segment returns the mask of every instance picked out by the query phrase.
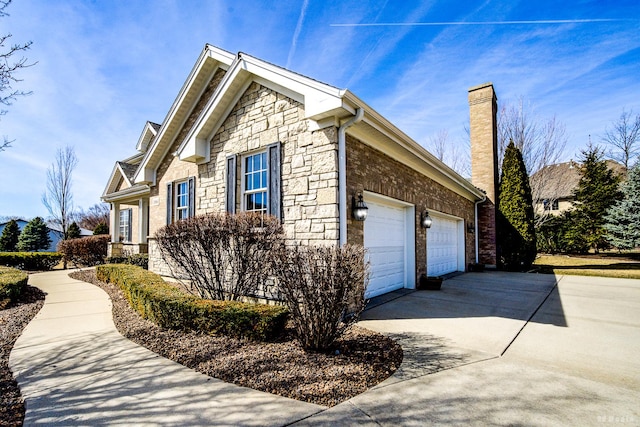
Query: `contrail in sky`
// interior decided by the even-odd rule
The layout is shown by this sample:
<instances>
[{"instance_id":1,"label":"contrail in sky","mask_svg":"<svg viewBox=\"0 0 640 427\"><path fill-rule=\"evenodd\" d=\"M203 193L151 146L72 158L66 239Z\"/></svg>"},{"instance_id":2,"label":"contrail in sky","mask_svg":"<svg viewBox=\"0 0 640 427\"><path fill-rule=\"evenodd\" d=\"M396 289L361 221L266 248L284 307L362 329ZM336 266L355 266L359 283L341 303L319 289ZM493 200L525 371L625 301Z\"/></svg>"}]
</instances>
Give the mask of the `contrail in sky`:
<instances>
[{"instance_id":1,"label":"contrail in sky","mask_svg":"<svg viewBox=\"0 0 640 427\"><path fill-rule=\"evenodd\" d=\"M298 39L301 31L306 12L308 5L308 0L304 0L299 17L294 33L293 37L292 42L288 56L286 66L287 69L290 68L290 65L297 46Z\"/></svg>"},{"instance_id":2,"label":"contrail in sky","mask_svg":"<svg viewBox=\"0 0 640 427\"><path fill-rule=\"evenodd\" d=\"M614 22L619 21L632 21L632 19L568 19L566 20L533 20L511 21L471 21L467 22L463 21L453 22L422 22L396 23L392 22L388 23L339 23L329 24L333 27L371 27L394 26L442 26L465 25L529 25L552 24L590 23Z\"/></svg>"}]
</instances>

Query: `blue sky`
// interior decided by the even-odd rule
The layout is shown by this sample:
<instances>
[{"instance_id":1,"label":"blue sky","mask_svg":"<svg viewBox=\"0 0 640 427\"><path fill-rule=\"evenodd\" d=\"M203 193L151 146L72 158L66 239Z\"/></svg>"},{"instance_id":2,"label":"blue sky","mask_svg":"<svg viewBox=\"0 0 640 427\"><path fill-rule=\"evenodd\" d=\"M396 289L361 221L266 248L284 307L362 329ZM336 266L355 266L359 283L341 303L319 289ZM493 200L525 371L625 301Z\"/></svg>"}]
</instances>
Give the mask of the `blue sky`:
<instances>
[{"instance_id":1,"label":"blue sky","mask_svg":"<svg viewBox=\"0 0 640 427\"><path fill-rule=\"evenodd\" d=\"M565 159L574 158L590 139L599 143L599 135L626 109L640 113L640 2L635 1L402 1L324 1L304 0L258 1L14 0L7 10L9 17L0 18L0 33L13 33L12 42L34 41L27 58L39 62L19 75L25 80L15 87L34 91L31 96L19 99L0 120L0 134L15 140L13 146L0 154L0 216L47 216L40 199L45 188L46 172L59 147L73 146L80 162L74 174L75 205L86 209L99 201L115 161L135 154L135 145L147 119L161 123L206 42L235 53L241 51L338 87L349 89L423 145L442 130L448 131L450 144L461 144L466 135L464 128L468 121L467 88L492 81L501 104L522 97L530 101L540 119L553 116L566 125L569 139Z\"/></svg>"}]
</instances>

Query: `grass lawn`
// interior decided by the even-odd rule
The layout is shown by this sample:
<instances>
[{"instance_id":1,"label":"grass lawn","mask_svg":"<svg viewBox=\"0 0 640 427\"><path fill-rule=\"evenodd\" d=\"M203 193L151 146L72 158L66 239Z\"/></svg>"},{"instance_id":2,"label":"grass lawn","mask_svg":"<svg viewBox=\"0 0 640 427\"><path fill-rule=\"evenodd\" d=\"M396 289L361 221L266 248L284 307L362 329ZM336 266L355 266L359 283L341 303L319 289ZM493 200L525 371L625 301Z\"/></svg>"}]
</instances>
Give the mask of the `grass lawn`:
<instances>
[{"instance_id":1,"label":"grass lawn","mask_svg":"<svg viewBox=\"0 0 640 427\"><path fill-rule=\"evenodd\" d=\"M604 253L606 254L573 256L561 255L542 255L538 257L534 263L541 273L554 274L594 276L636 279L640 279L640 260L637 253L629 254L622 254Z\"/></svg>"}]
</instances>

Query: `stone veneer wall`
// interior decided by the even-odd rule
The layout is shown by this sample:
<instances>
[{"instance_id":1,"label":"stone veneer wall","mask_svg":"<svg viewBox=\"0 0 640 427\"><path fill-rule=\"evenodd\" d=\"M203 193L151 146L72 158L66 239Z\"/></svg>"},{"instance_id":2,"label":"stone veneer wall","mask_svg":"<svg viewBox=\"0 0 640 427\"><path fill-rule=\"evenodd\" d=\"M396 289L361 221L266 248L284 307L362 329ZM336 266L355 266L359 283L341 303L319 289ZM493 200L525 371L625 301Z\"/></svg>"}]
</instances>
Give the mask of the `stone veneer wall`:
<instances>
[{"instance_id":1,"label":"stone veneer wall","mask_svg":"<svg viewBox=\"0 0 640 427\"><path fill-rule=\"evenodd\" d=\"M416 280L426 269L426 230L420 226L420 215L425 209L440 212L462 218L465 222L465 250L466 264L475 261L475 246L474 234L466 232L466 225L474 222L474 203L409 167L395 160L381 152L366 145L354 137L347 135L347 199L349 204L352 196L359 192L368 191L383 195L415 205L415 218ZM364 223L353 220L349 214L347 223L348 235L348 243L362 245L364 241Z\"/></svg>"},{"instance_id":2,"label":"stone veneer wall","mask_svg":"<svg viewBox=\"0 0 640 427\"><path fill-rule=\"evenodd\" d=\"M152 198L150 210L150 234L165 224L166 214L166 182L196 176L196 214L225 211L225 194L226 160L229 155L257 152L276 142L281 142L281 158L283 223L287 238L306 244L338 244L338 222L337 127L332 127L311 131L305 116L303 105L273 90L254 82L249 86L212 139L210 163L199 165L180 161L168 154L158 170L158 187L152 189ZM149 242L150 269L161 274L169 275L169 269L162 261L155 241L151 238ZM190 117L180 135L185 134L194 121ZM169 152L174 152L181 140L179 136ZM236 191L238 211L240 204L239 183ZM241 161L238 161L237 179L241 176Z\"/></svg>"}]
</instances>

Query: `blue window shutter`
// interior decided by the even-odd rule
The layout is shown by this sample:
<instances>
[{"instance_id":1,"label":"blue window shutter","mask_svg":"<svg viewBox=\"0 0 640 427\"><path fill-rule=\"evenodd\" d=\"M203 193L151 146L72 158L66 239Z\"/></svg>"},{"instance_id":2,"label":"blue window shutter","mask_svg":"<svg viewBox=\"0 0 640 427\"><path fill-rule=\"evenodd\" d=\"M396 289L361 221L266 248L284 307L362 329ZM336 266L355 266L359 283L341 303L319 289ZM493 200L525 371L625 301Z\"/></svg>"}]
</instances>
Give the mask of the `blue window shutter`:
<instances>
[{"instance_id":1,"label":"blue window shutter","mask_svg":"<svg viewBox=\"0 0 640 427\"><path fill-rule=\"evenodd\" d=\"M229 213L235 213L236 209L236 191L237 179L236 175L237 167L237 158L236 154L231 156L227 157L226 164L226 211Z\"/></svg>"},{"instance_id":2,"label":"blue window shutter","mask_svg":"<svg viewBox=\"0 0 640 427\"><path fill-rule=\"evenodd\" d=\"M167 200L166 209L167 207L166 216L166 221L167 225L172 223L173 217L173 183L171 182L167 184Z\"/></svg>"},{"instance_id":3,"label":"blue window shutter","mask_svg":"<svg viewBox=\"0 0 640 427\"><path fill-rule=\"evenodd\" d=\"M274 216L280 220L282 220L281 198L281 143L277 142L268 146L268 160L269 164L268 189L268 213Z\"/></svg>"},{"instance_id":4,"label":"blue window shutter","mask_svg":"<svg viewBox=\"0 0 640 427\"><path fill-rule=\"evenodd\" d=\"M188 217L190 218L195 216L195 177L190 177L188 181Z\"/></svg>"}]
</instances>

